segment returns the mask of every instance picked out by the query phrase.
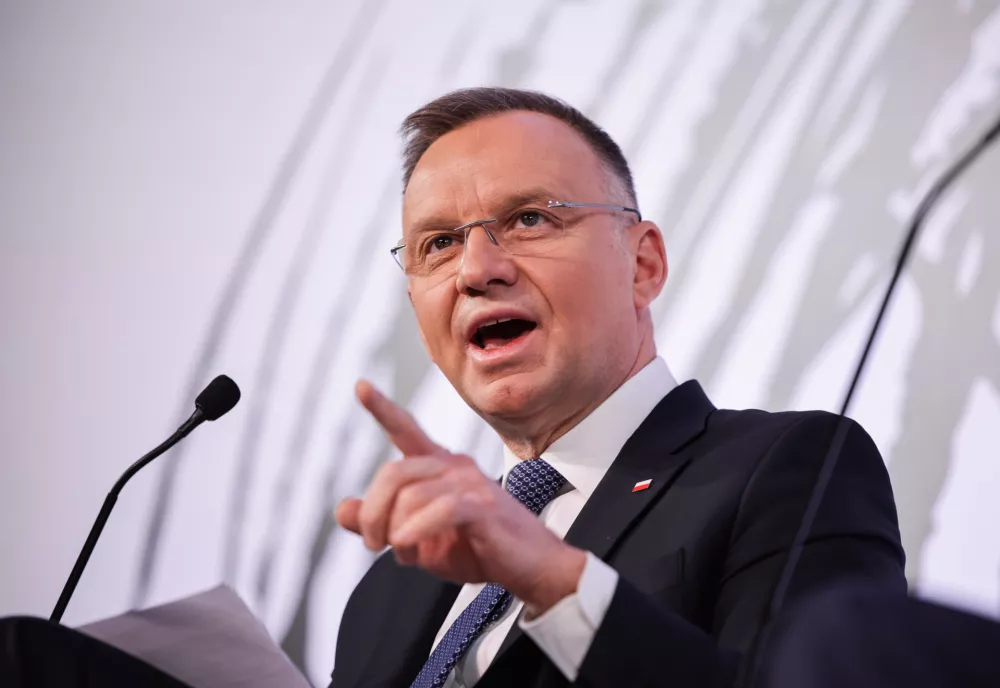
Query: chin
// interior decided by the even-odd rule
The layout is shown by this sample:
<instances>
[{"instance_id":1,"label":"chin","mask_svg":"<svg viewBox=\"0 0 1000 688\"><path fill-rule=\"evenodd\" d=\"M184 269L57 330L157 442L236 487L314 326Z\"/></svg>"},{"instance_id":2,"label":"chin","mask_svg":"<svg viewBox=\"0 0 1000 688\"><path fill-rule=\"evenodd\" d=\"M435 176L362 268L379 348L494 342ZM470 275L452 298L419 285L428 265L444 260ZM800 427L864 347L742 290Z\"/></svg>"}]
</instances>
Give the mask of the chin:
<instances>
[{"instance_id":1,"label":"chin","mask_svg":"<svg viewBox=\"0 0 1000 688\"><path fill-rule=\"evenodd\" d=\"M482 417L515 418L528 413L533 413L546 404L551 381L542 379L542 371L535 371L510 374L492 381L478 383L468 390L467 401Z\"/></svg>"}]
</instances>

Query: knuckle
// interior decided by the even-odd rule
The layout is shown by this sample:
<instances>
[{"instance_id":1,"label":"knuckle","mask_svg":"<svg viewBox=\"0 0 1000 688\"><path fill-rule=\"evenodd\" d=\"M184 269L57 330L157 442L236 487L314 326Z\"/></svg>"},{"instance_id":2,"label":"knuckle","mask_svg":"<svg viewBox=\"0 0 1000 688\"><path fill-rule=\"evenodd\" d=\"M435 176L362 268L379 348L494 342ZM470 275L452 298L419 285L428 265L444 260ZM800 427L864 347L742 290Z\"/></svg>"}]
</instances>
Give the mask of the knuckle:
<instances>
[{"instance_id":1,"label":"knuckle","mask_svg":"<svg viewBox=\"0 0 1000 688\"><path fill-rule=\"evenodd\" d=\"M395 481L400 475L402 467L401 461L390 461L382 466L379 471L379 478L385 481Z\"/></svg>"},{"instance_id":2,"label":"knuckle","mask_svg":"<svg viewBox=\"0 0 1000 688\"><path fill-rule=\"evenodd\" d=\"M407 485L400 490L396 498L396 511L401 511L406 514L412 511L419 501L419 495L420 489L418 485Z\"/></svg>"},{"instance_id":3,"label":"knuckle","mask_svg":"<svg viewBox=\"0 0 1000 688\"><path fill-rule=\"evenodd\" d=\"M497 492L491 489L484 488L476 492L477 500L480 506L485 509L490 510L494 509L497 505Z\"/></svg>"},{"instance_id":4,"label":"knuckle","mask_svg":"<svg viewBox=\"0 0 1000 688\"><path fill-rule=\"evenodd\" d=\"M496 502L493 494L488 490L473 490L463 492L455 498L450 514L453 520L467 522L492 518L495 513Z\"/></svg>"},{"instance_id":5,"label":"knuckle","mask_svg":"<svg viewBox=\"0 0 1000 688\"><path fill-rule=\"evenodd\" d=\"M458 465L455 469L456 473L462 477L465 481L477 481L484 477L476 464L470 460Z\"/></svg>"},{"instance_id":6,"label":"knuckle","mask_svg":"<svg viewBox=\"0 0 1000 688\"><path fill-rule=\"evenodd\" d=\"M443 503L442 510L444 517L448 520L453 520L459 511L459 508L461 496L455 493L450 493L441 499Z\"/></svg>"}]
</instances>

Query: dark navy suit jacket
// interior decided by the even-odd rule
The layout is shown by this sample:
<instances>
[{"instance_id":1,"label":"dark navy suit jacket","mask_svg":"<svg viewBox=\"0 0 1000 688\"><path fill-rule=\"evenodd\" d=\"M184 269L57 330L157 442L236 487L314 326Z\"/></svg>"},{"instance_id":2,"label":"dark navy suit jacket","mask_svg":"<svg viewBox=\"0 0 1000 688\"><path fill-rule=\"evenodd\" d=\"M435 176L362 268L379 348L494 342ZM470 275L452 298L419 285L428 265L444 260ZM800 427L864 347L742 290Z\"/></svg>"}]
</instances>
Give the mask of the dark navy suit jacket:
<instances>
[{"instance_id":1,"label":"dark navy suit jacket","mask_svg":"<svg viewBox=\"0 0 1000 688\"><path fill-rule=\"evenodd\" d=\"M839 419L825 412L717 411L694 380L678 386L661 401L629 439L565 537L567 542L594 553L619 571L620 580L610 606L586 656L575 685L601 687L668 685L677 688L732 685L760 631L771 596ZM904 563L893 496L885 466L873 442L859 425L852 422L782 609L790 610L813 593L849 580L869 582L905 594ZM434 638L461 587L416 569L398 565L390 551L379 558L353 592L342 619L331 686L339 688L408 686L428 657ZM484 688L500 686L553 687L570 684L543 652L516 625L477 686ZM633 494L634 483L652 478L651 488Z\"/></svg>"}]
</instances>

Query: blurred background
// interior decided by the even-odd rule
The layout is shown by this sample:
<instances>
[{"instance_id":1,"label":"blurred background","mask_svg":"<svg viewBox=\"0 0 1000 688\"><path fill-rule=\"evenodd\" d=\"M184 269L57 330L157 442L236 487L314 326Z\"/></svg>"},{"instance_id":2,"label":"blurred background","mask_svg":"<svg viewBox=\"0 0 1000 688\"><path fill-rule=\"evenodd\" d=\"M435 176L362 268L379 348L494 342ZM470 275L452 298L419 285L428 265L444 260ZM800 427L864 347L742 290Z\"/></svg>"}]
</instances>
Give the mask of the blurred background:
<instances>
[{"instance_id":1,"label":"blurred background","mask_svg":"<svg viewBox=\"0 0 1000 688\"><path fill-rule=\"evenodd\" d=\"M165 437L191 410L194 396L216 373L229 373L245 391L241 406L138 475L123 494L65 618L72 625L192 594L224 580L234 587L315 683L326 685L343 604L373 557L333 523L331 509L344 496L361 493L373 471L394 453L352 397L353 382L365 375L409 406L435 439L499 472L500 442L463 404L422 350L401 275L387 252L400 235L399 123L410 110L455 87L490 84L544 90L577 106L611 132L633 165L642 211L664 229L672 274L655 310L660 348L678 379L699 378L718 406L838 410L917 198L1000 112L1000 0L509 0L502 2L375 0L0 2L0 614L49 614L107 490L125 467ZM966 173L934 212L902 282L851 414L870 431L889 466L896 493L911 585L921 594L1000 618L1000 151L993 150Z\"/></svg>"}]
</instances>

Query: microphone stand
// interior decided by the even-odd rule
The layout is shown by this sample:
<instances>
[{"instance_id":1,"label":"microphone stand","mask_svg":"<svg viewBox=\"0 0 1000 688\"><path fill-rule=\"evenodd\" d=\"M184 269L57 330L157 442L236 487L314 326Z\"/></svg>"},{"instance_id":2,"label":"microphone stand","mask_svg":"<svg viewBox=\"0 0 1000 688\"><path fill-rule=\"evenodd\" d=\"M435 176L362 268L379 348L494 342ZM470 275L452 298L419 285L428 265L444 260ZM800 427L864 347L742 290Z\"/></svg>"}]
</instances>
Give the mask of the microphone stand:
<instances>
[{"instance_id":1,"label":"microphone stand","mask_svg":"<svg viewBox=\"0 0 1000 688\"><path fill-rule=\"evenodd\" d=\"M189 419L182 424L171 436L124 471L107 495L73 568L50 617L50 621L59 623L80 579L120 493L126 484L136 473L176 444L207 419L202 409L198 407Z\"/></svg>"}]
</instances>

